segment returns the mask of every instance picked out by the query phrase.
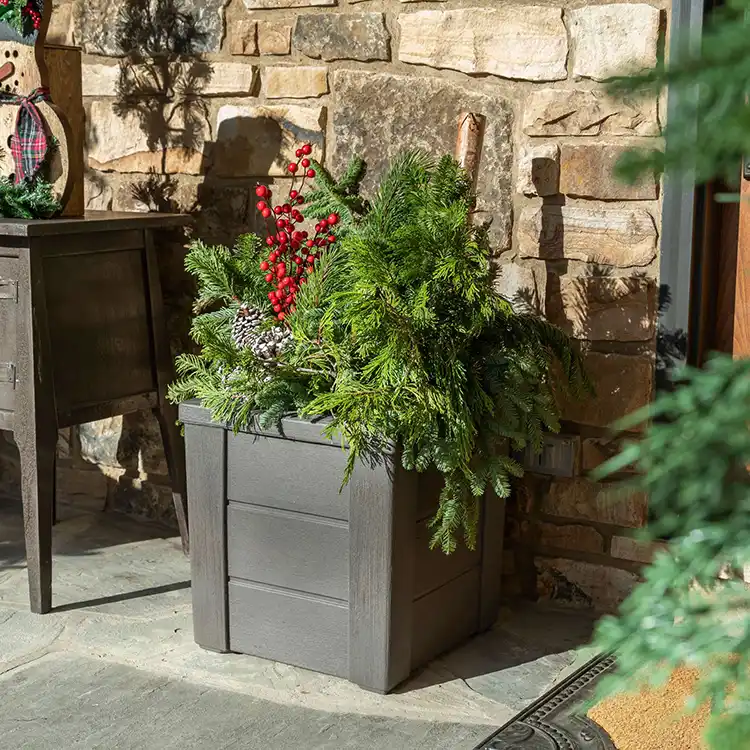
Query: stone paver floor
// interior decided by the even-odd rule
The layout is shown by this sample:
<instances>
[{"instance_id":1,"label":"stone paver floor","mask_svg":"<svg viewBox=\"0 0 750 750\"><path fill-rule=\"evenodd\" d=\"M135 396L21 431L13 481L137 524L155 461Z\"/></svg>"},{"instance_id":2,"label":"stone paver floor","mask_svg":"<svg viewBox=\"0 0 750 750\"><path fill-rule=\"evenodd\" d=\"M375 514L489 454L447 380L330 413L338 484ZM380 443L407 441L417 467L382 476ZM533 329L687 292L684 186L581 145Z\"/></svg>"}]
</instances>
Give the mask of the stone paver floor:
<instances>
[{"instance_id":1,"label":"stone paver floor","mask_svg":"<svg viewBox=\"0 0 750 750\"><path fill-rule=\"evenodd\" d=\"M193 748L261 750L366 748L370 750L467 750L591 656L591 651L576 648L588 640L593 621L582 614L529 607L503 613L494 629L432 663L389 697L366 692L343 680L248 656L215 654L199 649L192 640L188 563L171 531L115 514L93 513L60 504L61 522L55 527L53 613L40 617L29 613L20 503L8 498L0 501L0 713L0 746L5 750L61 750L91 748L154 750Z\"/></svg>"}]
</instances>

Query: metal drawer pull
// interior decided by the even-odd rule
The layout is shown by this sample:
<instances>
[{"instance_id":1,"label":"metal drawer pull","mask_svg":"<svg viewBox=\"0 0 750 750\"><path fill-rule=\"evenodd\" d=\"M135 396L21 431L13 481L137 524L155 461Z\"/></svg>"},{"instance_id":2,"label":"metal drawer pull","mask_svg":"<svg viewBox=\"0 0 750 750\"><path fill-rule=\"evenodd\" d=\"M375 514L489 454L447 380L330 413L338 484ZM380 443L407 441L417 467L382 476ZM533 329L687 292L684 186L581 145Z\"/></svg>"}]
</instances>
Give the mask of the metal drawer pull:
<instances>
[{"instance_id":1,"label":"metal drawer pull","mask_svg":"<svg viewBox=\"0 0 750 750\"><path fill-rule=\"evenodd\" d=\"M0 362L0 384L11 383L15 388L16 380L16 367L14 362Z\"/></svg>"},{"instance_id":2,"label":"metal drawer pull","mask_svg":"<svg viewBox=\"0 0 750 750\"><path fill-rule=\"evenodd\" d=\"M0 278L0 300L12 300L16 303L18 300L18 281Z\"/></svg>"}]
</instances>

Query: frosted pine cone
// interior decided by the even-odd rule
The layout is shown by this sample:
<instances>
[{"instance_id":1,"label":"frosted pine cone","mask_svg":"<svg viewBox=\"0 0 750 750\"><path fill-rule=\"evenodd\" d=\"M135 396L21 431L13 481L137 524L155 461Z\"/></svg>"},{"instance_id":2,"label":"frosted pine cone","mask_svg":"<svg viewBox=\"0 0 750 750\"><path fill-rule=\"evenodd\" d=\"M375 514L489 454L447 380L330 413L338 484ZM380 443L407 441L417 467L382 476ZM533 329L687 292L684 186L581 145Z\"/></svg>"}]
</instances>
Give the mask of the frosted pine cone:
<instances>
[{"instance_id":1,"label":"frosted pine cone","mask_svg":"<svg viewBox=\"0 0 750 750\"><path fill-rule=\"evenodd\" d=\"M258 336L256 330L262 323L264 319L263 313L256 308L251 308L246 304L242 304L238 310L232 326L232 338L236 346L240 349L253 345Z\"/></svg>"},{"instance_id":2,"label":"frosted pine cone","mask_svg":"<svg viewBox=\"0 0 750 750\"><path fill-rule=\"evenodd\" d=\"M291 331L287 328L278 326L267 330L257 335L254 342L250 345L253 352L258 359L265 361L273 361L285 350L292 344L293 340Z\"/></svg>"}]
</instances>

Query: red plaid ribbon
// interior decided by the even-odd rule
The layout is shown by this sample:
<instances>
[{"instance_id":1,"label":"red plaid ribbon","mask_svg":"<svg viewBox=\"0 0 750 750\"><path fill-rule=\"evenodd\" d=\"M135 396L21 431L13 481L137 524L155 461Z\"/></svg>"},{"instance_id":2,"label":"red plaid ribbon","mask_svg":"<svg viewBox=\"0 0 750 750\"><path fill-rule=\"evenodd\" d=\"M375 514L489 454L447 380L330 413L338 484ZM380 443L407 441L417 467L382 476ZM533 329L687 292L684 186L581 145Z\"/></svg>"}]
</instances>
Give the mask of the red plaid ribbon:
<instances>
[{"instance_id":1,"label":"red plaid ribbon","mask_svg":"<svg viewBox=\"0 0 750 750\"><path fill-rule=\"evenodd\" d=\"M36 104L50 99L49 88L39 87L28 96L20 96L6 92L0 92L0 103L15 104L19 105L18 114L16 120L14 133L11 138L11 152L14 160L16 184L35 176L47 156L49 146L47 133L44 122Z\"/></svg>"}]
</instances>

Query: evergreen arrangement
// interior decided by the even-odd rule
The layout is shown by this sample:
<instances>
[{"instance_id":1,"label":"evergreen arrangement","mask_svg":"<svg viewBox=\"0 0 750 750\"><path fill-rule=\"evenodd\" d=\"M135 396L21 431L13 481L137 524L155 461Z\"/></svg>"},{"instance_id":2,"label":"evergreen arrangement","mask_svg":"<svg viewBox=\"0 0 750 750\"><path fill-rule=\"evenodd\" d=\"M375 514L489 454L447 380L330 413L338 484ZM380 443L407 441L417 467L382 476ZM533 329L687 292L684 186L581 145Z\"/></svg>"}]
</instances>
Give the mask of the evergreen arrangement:
<instances>
[{"instance_id":1,"label":"evergreen arrangement","mask_svg":"<svg viewBox=\"0 0 750 750\"><path fill-rule=\"evenodd\" d=\"M197 278L199 290L192 335L202 350L177 359L179 380L169 390L173 402L199 397L215 416L239 429L257 418L263 424L273 423L289 412L333 418L327 430L344 438L350 447L346 482L356 460L377 460L387 444L399 444L404 467L422 472L435 467L446 479L435 521L433 543L450 553L461 533L469 546L475 544L479 502L488 485L502 498L509 494L511 477L522 475L521 466L508 455L507 446L541 448L543 431L560 429L553 387L588 387L580 357L560 330L538 317L517 313L496 290L487 231L472 224L472 194L467 176L449 156L438 160L418 151L396 158L371 201L364 200L358 188L366 165L355 158L339 182L309 158L309 146L302 147L288 170L303 181L275 208L268 188L258 186L258 209L268 222L268 237L243 236L233 249L193 243L185 266ZM304 231L302 206L315 227ZM316 183L303 194L309 178Z\"/></svg>"},{"instance_id":2,"label":"evergreen arrangement","mask_svg":"<svg viewBox=\"0 0 750 750\"><path fill-rule=\"evenodd\" d=\"M27 181L17 183L6 177L0 179L0 218L44 219L51 218L59 213L62 207L54 195L50 184L40 177Z\"/></svg>"}]
</instances>

